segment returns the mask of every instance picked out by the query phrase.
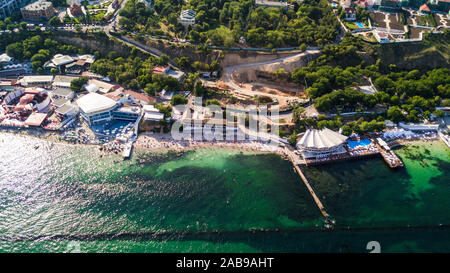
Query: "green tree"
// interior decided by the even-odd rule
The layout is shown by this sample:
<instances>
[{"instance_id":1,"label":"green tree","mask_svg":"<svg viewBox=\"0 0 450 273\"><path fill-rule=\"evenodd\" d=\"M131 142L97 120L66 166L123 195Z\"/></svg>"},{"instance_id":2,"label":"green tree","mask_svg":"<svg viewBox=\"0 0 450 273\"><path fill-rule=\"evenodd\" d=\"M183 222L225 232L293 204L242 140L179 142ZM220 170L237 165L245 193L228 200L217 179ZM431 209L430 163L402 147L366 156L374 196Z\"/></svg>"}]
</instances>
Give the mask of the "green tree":
<instances>
[{"instance_id":1,"label":"green tree","mask_svg":"<svg viewBox=\"0 0 450 273\"><path fill-rule=\"evenodd\" d=\"M182 105L187 104L188 100L188 99L183 96L179 94L175 95L171 98L171 105L175 106L178 105Z\"/></svg>"},{"instance_id":2,"label":"green tree","mask_svg":"<svg viewBox=\"0 0 450 273\"><path fill-rule=\"evenodd\" d=\"M75 92L81 92L83 89L83 85L87 84L88 82L88 78L86 77L82 77L75 79L71 81L70 88Z\"/></svg>"},{"instance_id":3,"label":"green tree","mask_svg":"<svg viewBox=\"0 0 450 273\"><path fill-rule=\"evenodd\" d=\"M49 24L54 27L56 27L60 25L61 23L61 21L59 17L57 16L52 17L49 21Z\"/></svg>"},{"instance_id":4,"label":"green tree","mask_svg":"<svg viewBox=\"0 0 450 273\"><path fill-rule=\"evenodd\" d=\"M391 121L397 123L400 121L404 120L404 116L401 110L398 106L392 106L388 109L387 116Z\"/></svg>"}]
</instances>

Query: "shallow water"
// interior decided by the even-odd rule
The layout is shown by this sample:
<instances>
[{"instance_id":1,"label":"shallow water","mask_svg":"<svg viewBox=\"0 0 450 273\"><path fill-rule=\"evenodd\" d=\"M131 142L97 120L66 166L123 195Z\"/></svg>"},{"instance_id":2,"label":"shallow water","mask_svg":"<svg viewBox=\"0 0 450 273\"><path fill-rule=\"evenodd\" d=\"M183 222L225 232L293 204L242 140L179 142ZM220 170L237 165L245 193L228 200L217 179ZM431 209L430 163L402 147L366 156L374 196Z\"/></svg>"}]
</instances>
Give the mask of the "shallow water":
<instances>
[{"instance_id":1,"label":"shallow water","mask_svg":"<svg viewBox=\"0 0 450 273\"><path fill-rule=\"evenodd\" d=\"M380 158L305 169L305 173L336 223L336 231L321 231L324 220L289 162L274 154L253 154L221 149L192 151L179 155L172 153L165 154L135 153L131 161L123 161L120 157L111 155L100 157L101 153L95 148L50 143L33 138L0 133L0 148L2 155L0 170L0 252L58 252L71 251L74 243L80 246L80 251L93 252L358 252L365 252L366 242L380 239L383 251L447 251L450 240L447 228L438 226L450 224L450 215L447 211L450 186L445 176L449 171L450 161L449 150L440 143L412 145L398 151L406 166L405 170L391 171ZM419 229L406 229L407 225L426 226ZM361 229L345 230L348 226Z\"/></svg>"}]
</instances>

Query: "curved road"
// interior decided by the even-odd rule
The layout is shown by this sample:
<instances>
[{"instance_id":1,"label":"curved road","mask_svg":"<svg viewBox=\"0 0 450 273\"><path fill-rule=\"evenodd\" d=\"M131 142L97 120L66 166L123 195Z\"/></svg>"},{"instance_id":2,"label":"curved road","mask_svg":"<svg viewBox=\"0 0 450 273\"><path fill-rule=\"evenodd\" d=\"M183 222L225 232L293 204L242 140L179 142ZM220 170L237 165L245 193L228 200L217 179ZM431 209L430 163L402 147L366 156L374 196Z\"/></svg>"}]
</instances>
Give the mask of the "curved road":
<instances>
[{"instance_id":1,"label":"curved road","mask_svg":"<svg viewBox=\"0 0 450 273\"><path fill-rule=\"evenodd\" d=\"M232 66L224 68L224 72L220 80L230 86L231 92L241 95L252 97L256 95L272 97L270 98L275 99L279 102L279 107L283 106L288 103L288 99L293 97L289 96L277 95L259 91L255 91L245 88L233 81L232 76L233 72L237 70L247 68L264 65L274 64L297 59L297 58L309 55L319 54L321 50L307 50L307 51L297 54L276 59L255 63L249 63ZM292 112L290 111L280 113L279 119L285 119L288 123L292 118ZM207 81L203 81L209 84L216 84L215 82Z\"/></svg>"}]
</instances>

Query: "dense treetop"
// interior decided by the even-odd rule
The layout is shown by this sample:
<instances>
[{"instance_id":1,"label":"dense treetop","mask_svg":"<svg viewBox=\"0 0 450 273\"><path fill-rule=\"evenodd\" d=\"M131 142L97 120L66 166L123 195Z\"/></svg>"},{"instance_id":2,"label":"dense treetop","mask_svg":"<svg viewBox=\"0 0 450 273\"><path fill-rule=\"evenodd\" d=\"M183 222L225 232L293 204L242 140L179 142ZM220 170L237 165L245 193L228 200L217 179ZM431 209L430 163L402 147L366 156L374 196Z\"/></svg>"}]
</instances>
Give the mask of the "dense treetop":
<instances>
[{"instance_id":1,"label":"dense treetop","mask_svg":"<svg viewBox=\"0 0 450 273\"><path fill-rule=\"evenodd\" d=\"M182 0L155 0L154 9L147 8L135 0L130 0L120 12L121 18L120 23L126 30L137 32L141 34L150 34L165 37L185 37L194 43L203 43L207 42L215 45L231 47L237 44L241 37L245 38L249 46L274 48L275 47L296 47L303 44L314 45L322 45L332 42L336 38L339 26L330 6L326 0L306 0L300 5L294 0L294 8L290 10L279 8L256 7L253 0L191 0L186 3ZM181 10L190 8L196 12L196 24L185 29L177 20Z\"/></svg>"}]
</instances>

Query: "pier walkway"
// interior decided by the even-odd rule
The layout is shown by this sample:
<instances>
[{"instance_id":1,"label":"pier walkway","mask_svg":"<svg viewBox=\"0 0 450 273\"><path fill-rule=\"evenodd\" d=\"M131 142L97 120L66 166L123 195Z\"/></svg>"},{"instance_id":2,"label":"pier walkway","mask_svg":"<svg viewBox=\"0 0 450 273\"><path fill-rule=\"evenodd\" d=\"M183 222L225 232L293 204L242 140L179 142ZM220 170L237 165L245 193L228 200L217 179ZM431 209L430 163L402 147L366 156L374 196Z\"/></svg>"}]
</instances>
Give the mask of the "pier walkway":
<instances>
[{"instance_id":1,"label":"pier walkway","mask_svg":"<svg viewBox=\"0 0 450 273\"><path fill-rule=\"evenodd\" d=\"M325 218L325 222L328 224L331 223L329 216L320 200L309 183L307 179L302 172L299 166L299 165L303 165L306 163L301 158L292 151L285 147L285 153L293 164L296 171L299 175L303 182L307 188L313 199L319 209L321 213Z\"/></svg>"},{"instance_id":2,"label":"pier walkway","mask_svg":"<svg viewBox=\"0 0 450 273\"><path fill-rule=\"evenodd\" d=\"M133 141L128 141L125 145L124 149L122 153L123 158L125 159L130 158L131 154L132 147L133 145Z\"/></svg>"},{"instance_id":3,"label":"pier walkway","mask_svg":"<svg viewBox=\"0 0 450 273\"><path fill-rule=\"evenodd\" d=\"M381 138L377 138L377 140L376 144L379 151L385 161L389 166L389 167L393 168L404 167L403 163L399 157L392 151L385 141L384 142Z\"/></svg>"}]
</instances>

